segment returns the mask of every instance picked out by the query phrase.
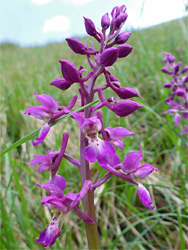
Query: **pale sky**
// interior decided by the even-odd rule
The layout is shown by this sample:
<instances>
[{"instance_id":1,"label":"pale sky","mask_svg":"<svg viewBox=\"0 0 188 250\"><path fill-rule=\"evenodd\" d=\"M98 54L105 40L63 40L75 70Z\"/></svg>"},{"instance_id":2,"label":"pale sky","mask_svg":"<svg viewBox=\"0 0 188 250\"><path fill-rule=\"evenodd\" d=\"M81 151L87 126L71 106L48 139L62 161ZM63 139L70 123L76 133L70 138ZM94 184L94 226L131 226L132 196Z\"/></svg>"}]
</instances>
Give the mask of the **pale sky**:
<instances>
[{"instance_id":1,"label":"pale sky","mask_svg":"<svg viewBox=\"0 0 188 250\"><path fill-rule=\"evenodd\" d=\"M127 7L128 18L124 29L128 31L132 28L137 29L147 27L178 18L186 16L185 5L188 5L187 0L0 0L0 42L7 41L16 43L22 46L30 46L43 45L52 42L62 42L66 37L81 36L87 35L85 33L83 16L84 16L93 20L96 26L100 28L101 16L107 12L110 13L113 7L117 5L121 7L124 3Z\"/></svg>"}]
</instances>

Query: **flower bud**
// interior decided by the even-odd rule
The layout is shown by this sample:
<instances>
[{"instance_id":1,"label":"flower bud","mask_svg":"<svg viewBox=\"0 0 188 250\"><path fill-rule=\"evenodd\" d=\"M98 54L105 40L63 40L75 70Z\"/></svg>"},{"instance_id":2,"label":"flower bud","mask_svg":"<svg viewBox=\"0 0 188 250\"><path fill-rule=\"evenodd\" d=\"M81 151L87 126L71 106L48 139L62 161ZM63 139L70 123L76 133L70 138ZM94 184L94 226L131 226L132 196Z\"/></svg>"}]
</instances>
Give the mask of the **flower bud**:
<instances>
[{"instance_id":1,"label":"flower bud","mask_svg":"<svg viewBox=\"0 0 188 250\"><path fill-rule=\"evenodd\" d=\"M119 116L122 117L128 116L130 114L136 111L139 108L144 106L142 105L141 105L134 101L130 100L124 100L119 102L118 102L114 104L113 105L112 103L111 110Z\"/></svg>"},{"instance_id":2,"label":"flower bud","mask_svg":"<svg viewBox=\"0 0 188 250\"><path fill-rule=\"evenodd\" d=\"M182 63L180 60L175 66L174 68L174 72L177 73L179 70Z\"/></svg>"},{"instance_id":3,"label":"flower bud","mask_svg":"<svg viewBox=\"0 0 188 250\"><path fill-rule=\"evenodd\" d=\"M171 74L171 73L166 67L162 67L161 70L163 73Z\"/></svg>"},{"instance_id":4,"label":"flower bud","mask_svg":"<svg viewBox=\"0 0 188 250\"><path fill-rule=\"evenodd\" d=\"M80 73L77 69L75 65L71 62L67 60L59 60L59 61L61 65L61 70L64 77L66 81L71 82L69 83L79 82L80 78Z\"/></svg>"},{"instance_id":5,"label":"flower bud","mask_svg":"<svg viewBox=\"0 0 188 250\"><path fill-rule=\"evenodd\" d=\"M108 28L110 25L110 19L108 13L106 13L106 14L102 16L101 22L101 26L104 30L108 29Z\"/></svg>"},{"instance_id":6,"label":"flower bud","mask_svg":"<svg viewBox=\"0 0 188 250\"><path fill-rule=\"evenodd\" d=\"M179 122L181 118L181 115L177 113L176 113L174 117L174 126L177 127Z\"/></svg>"},{"instance_id":7,"label":"flower bud","mask_svg":"<svg viewBox=\"0 0 188 250\"><path fill-rule=\"evenodd\" d=\"M180 89L176 90L175 94L178 96L183 96L187 93L186 92L183 88L178 88Z\"/></svg>"},{"instance_id":8,"label":"flower bud","mask_svg":"<svg viewBox=\"0 0 188 250\"><path fill-rule=\"evenodd\" d=\"M165 83L163 86L163 87L168 88L169 88L173 85L172 84L170 81L169 83Z\"/></svg>"},{"instance_id":9,"label":"flower bud","mask_svg":"<svg viewBox=\"0 0 188 250\"><path fill-rule=\"evenodd\" d=\"M84 17L85 23L85 28L87 33L91 36L96 36L97 32L94 24L92 20Z\"/></svg>"},{"instance_id":10,"label":"flower bud","mask_svg":"<svg viewBox=\"0 0 188 250\"><path fill-rule=\"evenodd\" d=\"M117 36L114 41L116 45L117 44L124 44L129 38L131 34L131 32L123 32Z\"/></svg>"},{"instance_id":11,"label":"flower bud","mask_svg":"<svg viewBox=\"0 0 188 250\"><path fill-rule=\"evenodd\" d=\"M125 13L126 9L127 9L126 5L122 5L121 7L120 5L120 12Z\"/></svg>"},{"instance_id":12,"label":"flower bud","mask_svg":"<svg viewBox=\"0 0 188 250\"><path fill-rule=\"evenodd\" d=\"M76 53L84 55L85 53L85 49L86 49L84 45L85 44L83 44L76 38L67 38L66 40L70 48Z\"/></svg>"},{"instance_id":13,"label":"flower bud","mask_svg":"<svg viewBox=\"0 0 188 250\"><path fill-rule=\"evenodd\" d=\"M183 82L181 83L185 83L188 82L188 74L187 76L183 76L181 80Z\"/></svg>"},{"instance_id":14,"label":"flower bud","mask_svg":"<svg viewBox=\"0 0 188 250\"><path fill-rule=\"evenodd\" d=\"M114 22L114 26L117 28L119 28L121 24L125 22L128 16L128 14L127 13L123 13L121 14L116 18Z\"/></svg>"},{"instance_id":15,"label":"flower bud","mask_svg":"<svg viewBox=\"0 0 188 250\"><path fill-rule=\"evenodd\" d=\"M100 63L105 66L109 66L113 65L113 64L117 59L118 55L118 51L117 48L108 48L110 49L106 49L101 55L100 59Z\"/></svg>"},{"instance_id":16,"label":"flower bud","mask_svg":"<svg viewBox=\"0 0 188 250\"><path fill-rule=\"evenodd\" d=\"M181 73L184 73L188 71L188 66L185 66L181 71Z\"/></svg>"},{"instance_id":17,"label":"flower bud","mask_svg":"<svg viewBox=\"0 0 188 250\"><path fill-rule=\"evenodd\" d=\"M116 18L120 13L120 8L117 6L113 8L111 14L112 17Z\"/></svg>"},{"instance_id":18,"label":"flower bud","mask_svg":"<svg viewBox=\"0 0 188 250\"><path fill-rule=\"evenodd\" d=\"M109 75L110 80L114 86L119 87L120 89L121 85L118 78L114 77L113 75Z\"/></svg>"},{"instance_id":19,"label":"flower bud","mask_svg":"<svg viewBox=\"0 0 188 250\"><path fill-rule=\"evenodd\" d=\"M134 89L127 87L124 88L122 87L118 88L115 89L117 90L114 90L121 99L126 99L134 97L139 97L139 95Z\"/></svg>"},{"instance_id":20,"label":"flower bud","mask_svg":"<svg viewBox=\"0 0 188 250\"><path fill-rule=\"evenodd\" d=\"M64 90L68 89L71 85L71 83L62 78L56 78L49 84L52 85L62 90Z\"/></svg>"},{"instance_id":21,"label":"flower bud","mask_svg":"<svg viewBox=\"0 0 188 250\"><path fill-rule=\"evenodd\" d=\"M157 168L155 168L151 165L149 164L145 164L137 168L134 172L134 176L142 179L146 177L151 174L154 170L157 171Z\"/></svg>"},{"instance_id":22,"label":"flower bud","mask_svg":"<svg viewBox=\"0 0 188 250\"><path fill-rule=\"evenodd\" d=\"M146 188L141 184L139 182L138 187L138 192L137 190L138 194L138 195L140 199L140 200L143 204L144 205L149 207L151 211L152 210L156 207L152 206L152 203L150 195Z\"/></svg>"},{"instance_id":23,"label":"flower bud","mask_svg":"<svg viewBox=\"0 0 188 250\"><path fill-rule=\"evenodd\" d=\"M118 58L120 58L127 57L131 52L133 48L134 47L129 46L131 45L125 44L123 45L121 45L117 47L118 53Z\"/></svg>"}]
</instances>

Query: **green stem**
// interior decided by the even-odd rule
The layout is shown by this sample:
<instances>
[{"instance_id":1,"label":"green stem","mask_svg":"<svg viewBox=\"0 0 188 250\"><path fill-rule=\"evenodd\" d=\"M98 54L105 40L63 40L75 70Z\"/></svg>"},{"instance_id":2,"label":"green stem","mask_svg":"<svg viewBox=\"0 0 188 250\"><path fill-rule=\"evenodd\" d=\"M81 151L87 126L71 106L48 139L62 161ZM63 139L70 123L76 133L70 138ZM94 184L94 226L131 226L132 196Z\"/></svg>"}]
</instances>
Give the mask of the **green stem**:
<instances>
[{"instance_id":1,"label":"green stem","mask_svg":"<svg viewBox=\"0 0 188 250\"><path fill-rule=\"evenodd\" d=\"M86 233L88 242L88 246L90 250L97 249L95 250L99 250L100 248L99 237L98 233L96 217L95 213L94 200L94 192L93 190L89 190L87 194L84 198L84 212L92 218L95 222L94 224L85 223ZM80 167L81 181L82 187L86 179L87 180L91 180L89 162L84 159L83 156L83 150L85 146L85 136L81 131L80 140Z\"/></svg>"}]
</instances>

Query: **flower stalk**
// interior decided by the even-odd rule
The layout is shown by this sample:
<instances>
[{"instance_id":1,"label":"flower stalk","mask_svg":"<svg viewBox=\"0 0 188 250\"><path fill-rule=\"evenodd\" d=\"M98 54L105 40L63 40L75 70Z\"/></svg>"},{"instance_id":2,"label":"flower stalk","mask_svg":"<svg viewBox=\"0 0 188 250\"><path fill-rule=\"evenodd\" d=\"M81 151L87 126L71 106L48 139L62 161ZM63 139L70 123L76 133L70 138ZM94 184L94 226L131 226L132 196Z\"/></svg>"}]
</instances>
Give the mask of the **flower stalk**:
<instances>
[{"instance_id":1,"label":"flower stalk","mask_svg":"<svg viewBox=\"0 0 188 250\"><path fill-rule=\"evenodd\" d=\"M143 185L137 182L137 179L143 179L157 169L149 164L139 165L143 157L141 148L139 152L130 152L122 162L116 152L116 148L124 150L124 142L120 139L136 134L123 127L106 127L105 129L101 109L105 106L118 117L126 117L143 106L135 101L126 99L139 97L138 93L133 89L128 87L123 87L117 78L111 74L110 69L113 64L118 60L127 57L131 52L133 48L127 44L123 44L130 38L130 33L120 32L127 18L126 5L114 7L111 13L111 20L107 12L101 19L101 25L102 29L96 29L95 25L91 19L84 17L86 31L90 36L94 37L99 44L99 48L95 48L94 44L90 41L91 46L90 48L87 41L84 46L77 38L66 38L68 45L73 52L85 56L91 69L84 77L83 72L88 71L81 66L78 68L71 62L67 60L59 60L63 78L55 78L50 84L58 89L63 93L74 84L78 84L80 97L79 102L84 109L79 112L73 112L72 109L77 102L77 95L74 95L68 106L60 106L53 97L45 94L39 95L35 93L36 97L42 106L34 106L27 109L24 113L45 121L37 139L33 143L34 147L43 142L48 133L50 133L50 123L55 123L64 116L68 115L75 120L80 130L80 159L75 158L65 151L66 149L70 133L64 132L62 136L62 143L59 150L48 151L48 155L40 155L34 158L28 165L32 165L39 164L38 169L39 172L49 171L50 175L49 183L45 184L37 184L37 186L46 190L50 193L42 198L41 204L47 206L51 211L53 215L52 220L37 240L43 247L52 246L61 234L62 219L68 212L73 211L82 219L85 224L86 234L89 249L100 249L99 235L97 224L97 215L95 214L94 193L97 187L109 180L113 175L136 186L138 191L138 196L141 202L152 210L154 208L149 193ZM63 158L67 159L68 161L79 169L81 178L81 190L77 193L73 193L63 194L66 189L66 181L64 177L58 174L59 168ZM106 174L94 183L90 169L95 167L94 162L98 162L99 166L106 170ZM113 96L106 98L103 92L108 88L117 96L118 100ZM106 83L98 86L97 79L102 74ZM92 106L88 106L93 100L95 96L100 99L100 103L96 103ZM84 211L81 210L79 206L83 199ZM109 28L109 34L106 33Z\"/></svg>"}]
</instances>

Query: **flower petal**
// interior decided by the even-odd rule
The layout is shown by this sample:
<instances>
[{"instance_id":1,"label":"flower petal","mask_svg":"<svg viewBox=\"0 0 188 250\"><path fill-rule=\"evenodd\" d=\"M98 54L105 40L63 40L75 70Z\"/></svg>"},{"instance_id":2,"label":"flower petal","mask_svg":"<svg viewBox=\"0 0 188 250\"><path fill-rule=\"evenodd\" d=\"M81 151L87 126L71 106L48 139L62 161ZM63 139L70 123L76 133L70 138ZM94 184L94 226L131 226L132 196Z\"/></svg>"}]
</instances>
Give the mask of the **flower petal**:
<instances>
[{"instance_id":1,"label":"flower petal","mask_svg":"<svg viewBox=\"0 0 188 250\"><path fill-rule=\"evenodd\" d=\"M141 179L146 177L151 174L154 170L157 171L157 168L155 168L151 165L149 164L145 164L137 168L134 172L134 176L141 178Z\"/></svg>"},{"instance_id":2,"label":"flower petal","mask_svg":"<svg viewBox=\"0 0 188 250\"><path fill-rule=\"evenodd\" d=\"M61 232L60 228L59 227L59 219L55 217L54 217L51 222L48 226L40 235L39 239L35 240L39 243L44 247L50 246L54 244L57 238L60 236Z\"/></svg>"},{"instance_id":3,"label":"flower petal","mask_svg":"<svg viewBox=\"0 0 188 250\"><path fill-rule=\"evenodd\" d=\"M144 205L149 207L151 209L149 210L153 210L155 207L156 206L152 206L152 203L150 195L146 188L141 184L139 182L138 187L138 195L140 199L140 200L143 204Z\"/></svg>"},{"instance_id":4,"label":"flower petal","mask_svg":"<svg viewBox=\"0 0 188 250\"><path fill-rule=\"evenodd\" d=\"M104 141L99 138L95 139L97 140L90 139L92 140L89 140L89 144L86 148L85 146L83 153L83 157L87 160L91 162L95 162L97 158L99 165L102 164L104 164L102 165L108 164L107 156L112 156L115 154L115 150L113 146L108 141Z\"/></svg>"},{"instance_id":5,"label":"flower petal","mask_svg":"<svg viewBox=\"0 0 188 250\"><path fill-rule=\"evenodd\" d=\"M122 127L117 127L113 128L109 127L104 130L107 131L109 134L110 138L114 140L115 139L119 139L129 136L136 133L131 132L127 129Z\"/></svg>"},{"instance_id":6,"label":"flower petal","mask_svg":"<svg viewBox=\"0 0 188 250\"><path fill-rule=\"evenodd\" d=\"M49 181L49 184L52 184L56 186L62 190L63 191L64 190L66 185L66 181L64 177L59 175L54 175L56 176L52 176Z\"/></svg>"},{"instance_id":7,"label":"flower petal","mask_svg":"<svg viewBox=\"0 0 188 250\"><path fill-rule=\"evenodd\" d=\"M56 102L54 98L49 95L45 94L38 95L36 91L35 93L36 97L41 104L42 104L43 108L47 110L47 111L51 113L56 112L59 106L57 102Z\"/></svg>"},{"instance_id":8,"label":"flower petal","mask_svg":"<svg viewBox=\"0 0 188 250\"><path fill-rule=\"evenodd\" d=\"M47 123L45 124L44 125L41 129L39 133L39 137L36 138L36 142L33 142L32 140L33 146L35 146L43 142L43 141L47 135L50 129L50 127Z\"/></svg>"},{"instance_id":9,"label":"flower petal","mask_svg":"<svg viewBox=\"0 0 188 250\"><path fill-rule=\"evenodd\" d=\"M47 110L40 106L33 106L25 110L24 114L26 114L36 117L38 119L42 120L46 119L50 119L51 115L47 112Z\"/></svg>"},{"instance_id":10,"label":"flower petal","mask_svg":"<svg viewBox=\"0 0 188 250\"><path fill-rule=\"evenodd\" d=\"M121 168L124 172L129 173L133 172L135 170L139 167L140 163L141 159L142 161L143 156L141 152L141 151L139 152L134 152L128 153L126 157L124 159L122 163Z\"/></svg>"}]
</instances>

